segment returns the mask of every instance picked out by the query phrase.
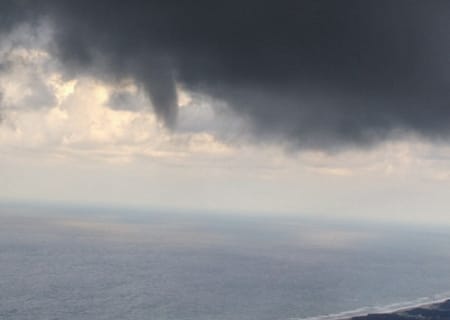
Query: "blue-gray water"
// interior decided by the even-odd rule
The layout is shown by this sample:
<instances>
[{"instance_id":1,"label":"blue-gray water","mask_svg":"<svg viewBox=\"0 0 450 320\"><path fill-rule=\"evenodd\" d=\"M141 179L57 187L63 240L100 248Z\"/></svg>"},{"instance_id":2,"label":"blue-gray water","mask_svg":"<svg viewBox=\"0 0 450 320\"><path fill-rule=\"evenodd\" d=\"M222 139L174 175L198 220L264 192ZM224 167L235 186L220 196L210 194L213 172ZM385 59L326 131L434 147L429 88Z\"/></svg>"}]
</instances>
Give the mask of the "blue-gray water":
<instances>
[{"instance_id":1,"label":"blue-gray water","mask_svg":"<svg viewBox=\"0 0 450 320\"><path fill-rule=\"evenodd\" d=\"M0 205L0 319L68 319L133 319L252 320L304 318L356 309L367 306L383 306L398 302L409 301L450 291L450 234L449 229L398 225L353 223L297 217L221 214L217 215L128 211L124 209L74 208L8 205Z\"/></svg>"}]
</instances>

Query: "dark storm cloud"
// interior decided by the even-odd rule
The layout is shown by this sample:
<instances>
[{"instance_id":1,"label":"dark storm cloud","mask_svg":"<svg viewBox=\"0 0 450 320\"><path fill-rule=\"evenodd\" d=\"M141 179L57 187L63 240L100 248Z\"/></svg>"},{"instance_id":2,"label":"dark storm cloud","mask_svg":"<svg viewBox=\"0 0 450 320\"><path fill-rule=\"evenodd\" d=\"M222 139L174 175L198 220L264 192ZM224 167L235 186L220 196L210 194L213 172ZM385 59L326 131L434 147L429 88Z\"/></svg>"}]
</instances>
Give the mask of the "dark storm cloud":
<instances>
[{"instance_id":1,"label":"dark storm cloud","mask_svg":"<svg viewBox=\"0 0 450 320\"><path fill-rule=\"evenodd\" d=\"M0 2L0 31L8 30L13 26L20 20L24 18L24 12L20 1L6 0Z\"/></svg>"},{"instance_id":2,"label":"dark storm cloud","mask_svg":"<svg viewBox=\"0 0 450 320\"><path fill-rule=\"evenodd\" d=\"M160 1L89 1L49 0L28 2L35 12L42 12L55 23L57 51L62 61L75 72L90 71L111 78L133 77L147 91L160 118L169 126L174 127L177 115L175 82L189 89L226 101L234 111L249 120L252 130L256 137L285 139L300 147L325 147L369 144L389 137L399 131L413 131L427 137L450 137L450 1L383 0L379 1Z\"/></svg>"}]
</instances>

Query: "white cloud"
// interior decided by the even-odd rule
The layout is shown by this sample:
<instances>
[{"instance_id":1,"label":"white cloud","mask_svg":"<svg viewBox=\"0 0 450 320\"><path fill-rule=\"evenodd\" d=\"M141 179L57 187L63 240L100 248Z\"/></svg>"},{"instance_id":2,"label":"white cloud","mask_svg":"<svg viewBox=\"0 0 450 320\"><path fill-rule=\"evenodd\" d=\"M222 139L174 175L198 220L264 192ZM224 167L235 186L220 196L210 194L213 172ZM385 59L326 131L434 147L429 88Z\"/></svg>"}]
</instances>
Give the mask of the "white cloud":
<instances>
[{"instance_id":1,"label":"white cloud","mask_svg":"<svg viewBox=\"0 0 450 320\"><path fill-rule=\"evenodd\" d=\"M130 161L134 156L165 158L171 160L195 154L205 155L227 152L230 148L221 143L210 133L200 130L194 132L187 130L171 134L158 123L147 98L130 79L117 83L105 83L96 79L80 76L75 79L66 79L59 65L47 50L48 43L32 32L28 27L22 26L1 42L0 58L5 66L0 75L0 82L2 122L0 129L0 148L6 151L31 149L35 152L63 156L68 156L77 154L98 159L99 155L109 161ZM125 106L113 105L112 96L126 94L126 101L115 101L129 104Z\"/></svg>"}]
</instances>

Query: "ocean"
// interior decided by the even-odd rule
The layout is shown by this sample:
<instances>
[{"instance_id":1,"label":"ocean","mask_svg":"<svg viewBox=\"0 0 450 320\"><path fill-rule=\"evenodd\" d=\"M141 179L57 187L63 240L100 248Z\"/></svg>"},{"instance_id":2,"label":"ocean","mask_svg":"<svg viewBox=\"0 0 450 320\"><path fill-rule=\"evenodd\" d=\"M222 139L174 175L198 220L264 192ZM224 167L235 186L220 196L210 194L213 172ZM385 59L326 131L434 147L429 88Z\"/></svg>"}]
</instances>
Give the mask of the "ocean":
<instances>
[{"instance_id":1,"label":"ocean","mask_svg":"<svg viewBox=\"0 0 450 320\"><path fill-rule=\"evenodd\" d=\"M120 208L78 207L5 203L0 206L0 319L28 320L50 319L79 320L84 319L253 320L332 319L370 312L384 311L450 297L450 229L444 226L426 226L307 216L257 214L174 212Z\"/></svg>"}]
</instances>

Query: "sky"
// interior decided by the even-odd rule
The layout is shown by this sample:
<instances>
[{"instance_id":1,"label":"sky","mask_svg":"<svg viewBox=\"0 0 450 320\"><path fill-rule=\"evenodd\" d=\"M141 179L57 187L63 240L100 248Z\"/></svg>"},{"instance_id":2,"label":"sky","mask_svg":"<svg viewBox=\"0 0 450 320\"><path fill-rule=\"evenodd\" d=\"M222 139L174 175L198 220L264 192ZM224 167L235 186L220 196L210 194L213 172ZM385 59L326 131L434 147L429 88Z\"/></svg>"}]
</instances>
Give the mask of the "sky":
<instances>
[{"instance_id":1,"label":"sky","mask_svg":"<svg viewBox=\"0 0 450 320\"><path fill-rule=\"evenodd\" d=\"M242 1L181 3L173 1L128 1L4 0L0 7L0 200L58 202L228 212L311 214L324 216L396 220L435 223L450 223L450 125L450 4L446 1L284 1L278 2Z\"/></svg>"}]
</instances>

